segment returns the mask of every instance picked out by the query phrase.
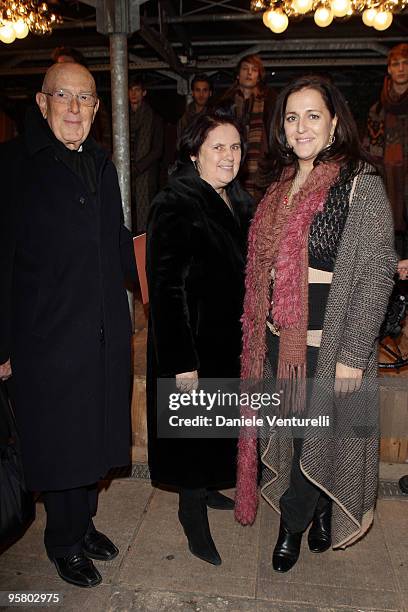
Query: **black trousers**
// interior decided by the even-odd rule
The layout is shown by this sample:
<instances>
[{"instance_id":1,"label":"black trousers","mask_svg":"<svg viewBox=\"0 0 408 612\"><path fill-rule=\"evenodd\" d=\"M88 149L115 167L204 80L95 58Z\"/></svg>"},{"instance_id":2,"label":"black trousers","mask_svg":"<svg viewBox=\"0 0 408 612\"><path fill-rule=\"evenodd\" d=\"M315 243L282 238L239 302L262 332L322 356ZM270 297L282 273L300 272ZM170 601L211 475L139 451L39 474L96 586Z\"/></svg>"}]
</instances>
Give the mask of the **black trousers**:
<instances>
[{"instance_id":1,"label":"black trousers","mask_svg":"<svg viewBox=\"0 0 408 612\"><path fill-rule=\"evenodd\" d=\"M89 486L57 491L45 491L42 495L47 516L46 526L44 534L44 542L49 558L58 558L81 552L83 539L87 531L95 529L91 518L96 515L98 494L97 483Z\"/></svg>"},{"instance_id":2,"label":"black trousers","mask_svg":"<svg viewBox=\"0 0 408 612\"><path fill-rule=\"evenodd\" d=\"M304 532L312 520L316 509L322 509L330 503L330 498L304 476L301 470L299 462L303 439L294 439L294 452L291 470L290 483L289 487L280 499L281 516L284 523L288 530L293 533Z\"/></svg>"},{"instance_id":3,"label":"black trousers","mask_svg":"<svg viewBox=\"0 0 408 612\"><path fill-rule=\"evenodd\" d=\"M288 530L294 533L304 531L310 523L317 508L322 509L325 505L330 503L329 497L305 477L302 472L299 463L303 441L303 439L295 438L293 441L294 448L289 487L282 496L280 500L281 518ZM268 331L267 333L268 357L272 365L278 363L279 338ZM307 374L308 378L312 378L315 374L319 349L314 347L307 347Z\"/></svg>"}]
</instances>

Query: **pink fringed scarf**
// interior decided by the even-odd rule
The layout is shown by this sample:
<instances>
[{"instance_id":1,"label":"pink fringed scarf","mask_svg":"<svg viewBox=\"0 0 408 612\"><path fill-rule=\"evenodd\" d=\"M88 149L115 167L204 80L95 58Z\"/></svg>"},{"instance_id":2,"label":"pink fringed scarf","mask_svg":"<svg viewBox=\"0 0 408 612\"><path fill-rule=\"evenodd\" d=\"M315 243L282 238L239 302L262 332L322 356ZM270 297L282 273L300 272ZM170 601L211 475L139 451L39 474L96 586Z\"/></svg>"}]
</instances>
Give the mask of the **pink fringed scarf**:
<instances>
[{"instance_id":1,"label":"pink fringed scarf","mask_svg":"<svg viewBox=\"0 0 408 612\"><path fill-rule=\"evenodd\" d=\"M314 168L301 188L287 205L287 196L294 173L292 168L285 169L279 182L272 184L259 205L250 229L248 256L246 272L246 290L243 319L243 347L241 363L241 378L244 384L252 384L262 380L266 347L266 321L271 308L273 321L280 329L279 356L277 374L279 379L304 381L306 376L306 348L308 313L308 241L309 227L316 212L322 210L330 188L338 177L339 165L334 163L325 163ZM238 448L238 466L235 517L242 524L252 524L255 519L258 504L257 485L257 432L255 427L248 427L241 430ZM271 305L270 303L271 270L275 268L275 278ZM251 409L242 406L243 416L252 416Z\"/></svg>"}]
</instances>

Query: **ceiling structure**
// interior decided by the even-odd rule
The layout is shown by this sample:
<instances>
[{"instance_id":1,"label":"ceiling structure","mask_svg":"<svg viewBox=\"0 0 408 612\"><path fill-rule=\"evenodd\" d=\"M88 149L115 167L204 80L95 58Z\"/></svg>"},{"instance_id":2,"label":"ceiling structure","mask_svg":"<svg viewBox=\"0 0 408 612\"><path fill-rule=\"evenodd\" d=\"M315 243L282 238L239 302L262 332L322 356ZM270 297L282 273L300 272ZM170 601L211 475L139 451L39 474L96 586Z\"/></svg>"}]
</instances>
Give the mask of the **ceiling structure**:
<instances>
[{"instance_id":1,"label":"ceiling structure","mask_svg":"<svg viewBox=\"0 0 408 612\"><path fill-rule=\"evenodd\" d=\"M360 87L381 83L385 70L387 53L389 48L408 39L408 14L395 15L392 26L383 33L363 25L360 17L337 19L327 28L319 28L309 16L292 20L287 30L281 35L274 34L263 25L261 14L250 13L248 0L130 0L140 12L140 29L128 37L129 61L129 72L143 71L148 79L149 87L160 89L176 89L180 93L188 92L188 80L195 72L202 71L212 74L216 87L224 87L232 82L235 67L240 58L249 53L260 53L267 70L268 84L280 87L290 78L302 72L328 71L345 87L352 87L357 80ZM63 23L55 28L50 37L37 37L33 35L8 45L0 44L0 76L5 87L3 93L8 99L22 97L37 87L42 75L51 62L51 52L57 45L73 46L83 53L96 77L99 89L109 91L110 77L109 37L97 32L98 11L104 11L103 6L115 0L48 0L51 9L63 17Z\"/></svg>"}]
</instances>

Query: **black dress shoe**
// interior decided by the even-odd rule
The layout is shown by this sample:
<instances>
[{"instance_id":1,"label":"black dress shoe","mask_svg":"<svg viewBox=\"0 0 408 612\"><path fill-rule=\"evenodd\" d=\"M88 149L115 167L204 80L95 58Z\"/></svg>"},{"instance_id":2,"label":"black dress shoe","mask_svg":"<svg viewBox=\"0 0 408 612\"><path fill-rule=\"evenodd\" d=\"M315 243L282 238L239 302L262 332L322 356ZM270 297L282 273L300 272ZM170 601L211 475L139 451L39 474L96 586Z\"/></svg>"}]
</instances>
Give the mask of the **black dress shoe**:
<instances>
[{"instance_id":1,"label":"black dress shoe","mask_svg":"<svg viewBox=\"0 0 408 612\"><path fill-rule=\"evenodd\" d=\"M308 535L308 543L310 551L316 553L322 553L329 549L331 545L331 526L332 504L331 500L326 496L322 496L319 500Z\"/></svg>"},{"instance_id":2,"label":"black dress shoe","mask_svg":"<svg viewBox=\"0 0 408 612\"><path fill-rule=\"evenodd\" d=\"M83 553L75 553L71 555L63 558L56 558L52 559L55 565L59 575L63 580L71 584L82 587L92 587L96 586L102 582L102 577L91 560L85 557Z\"/></svg>"},{"instance_id":3,"label":"black dress shoe","mask_svg":"<svg viewBox=\"0 0 408 612\"><path fill-rule=\"evenodd\" d=\"M85 555L90 558L98 560L109 561L113 559L118 555L119 551L118 549L108 537L99 531L92 529L94 530L88 530L84 538L82 547Z\"/></svg>"},{"instance_id":4,"label":"black dress shoe","mask_svg":"<svg viewBox=\"0 0 408 612\"><path fill-rule=\"evenodd\" d=\"M401 477L399 481L399 485L400 489L404 494L408 494L408 475L404 475L406 476Z\"/></svg>"},{"instance_id":5,"label":"black dress shoe","mask_svg":"<svg viewBox=\"0 0 408 612\"><path fill-rule=\"evenodd\" d=\"M206 502L207 506L213 509L228 510L233 510L235 506L235 502L230 498L224 495L216 490L207 490L206 497Z\"/></svg>"},{"instance_id":6,"label":"black dress shoe","mask_svg":"<svg viewBox=\"0 0 408 612\"><path fill-rule=\"evenodd\" d=\"M205 489L181 489L180 494L180 499L178 516L188 541L189 548L191 553L200 559L214 565L220 565L222 562L211 535L208 520L206 502L206 493Z\"/></svg>"},{"instance_id":7,"label":"black dress shoe","mask_svg":"<svg viewBox=\"0 0 408 612\"><path fill-rule=\"evenodd\" d=\"M273 553L272 561L274 570L280 572L287 572L294 566L297 561L299 556L303 532L293 533L289 532L281 520L279 534Z\"/></svg>"}]
</instances>

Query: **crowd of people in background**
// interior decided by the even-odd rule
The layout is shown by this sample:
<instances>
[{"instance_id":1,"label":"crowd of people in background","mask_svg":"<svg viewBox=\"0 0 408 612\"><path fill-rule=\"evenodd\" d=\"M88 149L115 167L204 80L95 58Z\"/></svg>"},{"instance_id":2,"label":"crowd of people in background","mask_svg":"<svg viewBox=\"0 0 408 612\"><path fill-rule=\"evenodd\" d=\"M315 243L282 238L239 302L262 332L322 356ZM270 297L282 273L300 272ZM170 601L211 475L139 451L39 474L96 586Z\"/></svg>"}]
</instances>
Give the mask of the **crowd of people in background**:
<instances>
[{"instance_id":1,"label":"crowd of people in background","mask_svg":"<svg viewBox=\"0 0 408 612\"><path fill-rule=\"evenodd\" d=\"M240 183L257 203L265 191L262 165L268 156L268 143L270 127L278 91L267 86L265 67L260 56L252 54L243 57L236 66L234 82L225 92L216 92L211 77L204 73L192 74L190 81L190 93L186 98L185 110L177 120L176 131L167 130L165 121L149 102L149 92L145 74L139 73L130 75L128 88L129 102L132 229L134 235L145 232L150 204L158 191L165 184L169 172L177 156L177 147L184 130L200 115L211 109L219 108L235 116L244 128L246 145L245 158L239 173ZM402 261L399 266L402 278L408 275L408 83L408 44L403 43L391 49L388 57L387 72L379 98L369 110L362 144L380 169L385 182L393 213L397 253ZM91 128L91 136L112 155L112 125L107 106L100 98L99 109ZM87 67L88 63L81 51L71 47L64 46L55 48L50 57L55 63L74 62ZM4 141L15 135L16 125L7 119Z\"/></svg>"}]
</instances>

